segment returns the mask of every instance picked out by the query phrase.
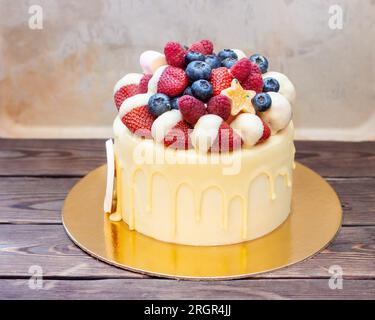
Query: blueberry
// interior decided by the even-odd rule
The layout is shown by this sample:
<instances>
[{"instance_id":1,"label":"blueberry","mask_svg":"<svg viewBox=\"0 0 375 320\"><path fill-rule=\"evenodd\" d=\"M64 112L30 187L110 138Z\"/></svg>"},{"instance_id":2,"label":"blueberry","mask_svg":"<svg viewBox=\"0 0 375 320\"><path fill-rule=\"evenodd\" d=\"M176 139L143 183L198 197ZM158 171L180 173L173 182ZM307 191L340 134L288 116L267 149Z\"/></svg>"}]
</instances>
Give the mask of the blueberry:
<instances>
[{"instance_id":1,"label":"blueberry","mask_svg":"<svg viewBox=\"0 0 375 320\"><path fill-rule=\"evenodd\" d=\"M268 60L263 56L259 54L255 54L251 56L250 56L249 60L258 65L259 68L262 73L266 73L268 69L268 64L269 66Z\"/></svg>"},{"instance_id":2,"label":"blueberry","mask_svg":"<svg viewBox=\"0 0 375 320\"><path fill-rule=\"evenodd\" d=\"M172 99L171 102L171 109L176 109L178 110L179 109L178 102L178 98L180 97L176 97Z\"/></svg>"},{"instance_id":3,"label":"blueberry","mask_svg":"<svg viewBox=\"0 0 375 320\"><path fill-rule=\"evenodd\" d=\"M185 61L186 65L193 61L205 61L205 57L202 53L191 51L189 51L185 56Z\"/></svg>"},{"instance_id":4,"label":"blueberry","mask_svg":"<svg viewBox=\"0 0 375 320\"><path fill-rule=\"evenodd\" d=\"M222 60L221 64L222 66L227 68L230 69L237 61L237 59L235 58L227 58L223 60Z\"/></svg>"},{"instance_id":5,"label":"blueberry","mask_svg":"<svg viewBox=\"0 0 375 320\"><path fill-rule=\"evenodd\" d=\"M229 49L225 49L221 51L218 54L219 59L222 60L226 59L227 58L233 58L238 59L238 56L237 55L233 50Z\"/></svg>"},{"instance_id":6,"label":"blueberry","mask_svg":"<svg viewBox=\"0 0 375 320\"><path fill-rule=\"evenodd\" d=\"M185 71L190 81L193 82L197 80L204 79L208 80L210 77L211 73L211 69L210 65L202 61L194 61L189 63Z\"/></svg>"},{"instance_id":7,"label":"blueberry","mask_svg":"<svg viewBox=\"0 0 375 320\"><path fill-rule=\"evenodd\" d=\"M280 88L279 82L274 78L270 77L263 79L264 84L263 88L263 92L278 92Z\"/></svg>"},{"instance_id":8,"label":"blueberry","mask_svg":"<svg viewBox=\"0 0 375 320\"><path fill-rule=\"evenodd\" d=\"M194 82L191 87L194 97L204 102L208 101L211 96L212 96L213 92L213 88L210 82L206 80L198 80Z\"/></svg>"},{"instance_id":9,"label":"blueberry","mask_svg":"<svg viewBox=\"0 0 375 320\"><path fill-rule=\"evenodd\" d=\"M148 105L148 109L150 113L156 117L157 117L171 109L171 103L170 99L167 95L160 93L156 93L149 98Z\"/></svg>"},{"instance_id":10,"label":"blueberry","mask_svg":"<svg viewBox=\"0 0 375 320\"><path fill-rule=\"evenodd\" d=\"M193 96L192 90L191 87L188 87L184 90L183 95L186 95Z\"/></svg>"},{"instance_id":11,"label":"blueberry","mask_svg":"<svg viewBox=\"0 0 375 320\"><path fill-rule=\"evenodd\" d=\"M270 95L267 93L257 93L252 99L252 103L256 111L261 112L263 112L267 110L271 107L272 101Z\"/></svg>"},{"instance_id":12,"label":"blueberry","mask_svg":"<svg viewBox=\"0 0 375 320\"><path fill-rule=\"evenodd\" d=\"M205 58L205 62L210 65L212 69L218 68L221 67L221 60L216 55L212 54L213 55L207 55Z\"/></svg>"}]
</instances>

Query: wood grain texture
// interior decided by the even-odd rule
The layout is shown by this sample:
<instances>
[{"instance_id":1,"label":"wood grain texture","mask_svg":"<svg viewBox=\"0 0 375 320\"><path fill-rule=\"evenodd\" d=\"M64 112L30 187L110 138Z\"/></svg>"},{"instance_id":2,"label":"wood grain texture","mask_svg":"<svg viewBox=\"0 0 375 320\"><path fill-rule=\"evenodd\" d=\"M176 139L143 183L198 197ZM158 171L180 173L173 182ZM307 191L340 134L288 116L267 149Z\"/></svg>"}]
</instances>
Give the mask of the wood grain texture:
<instances>
[{"instance_id":1,"label":"wood grain texture","mask_svg":"<svg viewBox=\"0 0 375 320\"><path fill-rule=\"evenodd\" d=\"M344 280L342 290L333 290L329 288L327 279L266 279L211 282L197 282L151 279L107 279L91 281L83 280L68 281L64 280L43 280L43 289L37 290L32 290L28 288L29 280L24 279L20 280L7 279L9 280L0 280L0 296L9 299L79 299L83 297L91 299L159 299L167 300L176 299L224 299L228 300L237 299L372 299L375 293L375 280Z\"/></svg>"},{"instance_id":2,"label":"wood grain texture","mask_svg":"<svg viewBox=\"0 0 375 320\"><path fill-rule=\"evenodd\" d=\"M16 140L0 139L0 298L18 299L22 298L73 299L85 298L106 299L190 299L233 299L294 298L347 299L351 298L375 299L375 142L351 143L296 141L297 160L323 175L336 191L341 199L344 213L343 227L338 236L328 248L311 259L277 271L263 274L244 280L220 282L193 282L156 279L116 268L96 260L83 252L70 241L61 224L61 209L66 195L72 186L84 175L105 162L104 140ZM340 265L344 272L344 290L332 290L328 288L329 268L333 265ZM44 274L44 290L32 290L28 288L29 268L33 265L42 266Z\"/></svg>"},{"instance_id":3,"label":"wood grain texture","mask_svg":"<svg viewBox=\"0 0 375 320\"><path fill-rule=\"evenodd\" d=\"M2 177L0 180L0 223L61 223L61 209L65 198L70 189L79 179L77 178L50 178L30 177L24 178ZM371 178L353 178L351 179L329 179L328 181L337 192L341 200L344 214L344 218L343 225L375 225L375 179Z\"/></svg>"},{"instance_id":4,"label":"wood grain texture","mask_svg":"<svg viewBox=\"0 0 375 320\"><path fill-rule=\"evenodd\" d=\"M83 252L71 242L60 225L12 225L0 225L0 276L16 276L27 277L29 267L34 264L42 267L47 277L68 277L75 278L80 277L103 278L114 277L129 278L139 278L143 276L118 269L97 261ZM299 278L330 277L328 270L331 265L339 264L343 269L346 277L362 279L367 278L375 279L375 270L374 266L375 256L375 227L349 227L342 229L338 236L328 248L313 258L301 263L274 272L262 274L256 277L263 278L291 278L295 277Z\"/></svg>"},{"instance_id":5,"label":"wood grain texture","mask_svg":"<svg viewBox=\"0 0 375 320\"><path fill-rule=\"evenodd\" d=\"M81 176L105 162L105 153L104 140L22 140L0 139L0 176L18 176L22 175L33 176ZM298 161L308 166L322 175L328 177L375 177L375 142L332 142L296 141L297 157Z\"/></svg>"}]
</instances>

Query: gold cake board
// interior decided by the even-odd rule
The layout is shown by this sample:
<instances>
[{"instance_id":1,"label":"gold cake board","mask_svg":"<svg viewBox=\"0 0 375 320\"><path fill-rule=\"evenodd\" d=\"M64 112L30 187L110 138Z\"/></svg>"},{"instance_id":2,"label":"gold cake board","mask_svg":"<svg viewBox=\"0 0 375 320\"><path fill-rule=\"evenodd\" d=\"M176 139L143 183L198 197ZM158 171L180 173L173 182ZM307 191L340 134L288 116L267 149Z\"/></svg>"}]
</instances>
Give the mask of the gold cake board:
<instances>
[{"instance_id":1,"label":"gold cake board","mask_svg":"<svg viewBox=\"0 0 375 320\"><path fill-rule=\"evenodd\" d=\"M114 266L148 275L179 279L202 280L221 280L242 278L292 265L308 258L324 249L337 234L341 226L342 214L340 202L335 192L325 180L309 168L297 163L294 175L293 186L292 211L287 220L277 229L265 236L251 241L234 245L203 247L180 245L162 242L129 230L125 222L111 222L102 209L106 183L106 165L99 167L80 180L72 189L65 200L62 217L64 226L69 236L75 244L92 256Z\"/></svg>"}]
</instances>

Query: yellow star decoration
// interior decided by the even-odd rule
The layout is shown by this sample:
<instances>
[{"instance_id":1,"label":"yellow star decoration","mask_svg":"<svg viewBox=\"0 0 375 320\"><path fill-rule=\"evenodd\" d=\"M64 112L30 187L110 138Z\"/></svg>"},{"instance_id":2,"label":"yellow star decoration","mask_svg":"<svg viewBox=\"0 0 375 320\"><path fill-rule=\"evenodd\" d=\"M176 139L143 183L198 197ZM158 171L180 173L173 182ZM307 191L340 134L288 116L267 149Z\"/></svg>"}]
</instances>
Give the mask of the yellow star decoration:
<instances>
[{"instance_id":1,"label":"yellow star decoration","mask_svg":"<svg viewBox=\"0 0 375 320\"><path fill-rule=\"evenodd\" d=\"M228 88L221 91L221 94L225 95L232 100L232 104L231 115L234 116L243 111L249 113L255 114L255 110L251 102L252 98L256 95L256 92L252 90L245 90L241 85L237 79L233 79L231 83L231 87Z\"/></svg>"}]
</instances>

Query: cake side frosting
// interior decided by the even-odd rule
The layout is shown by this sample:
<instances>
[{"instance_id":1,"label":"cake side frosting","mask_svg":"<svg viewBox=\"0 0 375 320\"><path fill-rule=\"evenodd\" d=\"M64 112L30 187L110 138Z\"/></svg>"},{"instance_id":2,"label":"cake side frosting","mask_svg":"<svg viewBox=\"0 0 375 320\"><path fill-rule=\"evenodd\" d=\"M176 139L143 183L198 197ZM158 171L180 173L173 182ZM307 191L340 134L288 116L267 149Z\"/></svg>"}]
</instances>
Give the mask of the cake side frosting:
<instances>
[{"instance_id":1,"label":"cake side frosting","mask_svg":"<svg viewBox=\"0 0 375 320\"><path fill-rule=\"evenodd\" d=\"M119 211L111 215L111 219L117 221L121 219L128 223L129 228L163 241L194 245L216 245L236 243L256 238L270 232L285 220L290 210L293 165L294 161L293 128L292 123L268 144L260 145L253 149L239 152L240 169L237 174L223 175L223 171L237 161L235 151L231 155L232 159L222 160L218 154L199 154L192 150L187 151L166 149L154 141L141 139L131 134L117 117L114 123L115 149L118 176L117 195ZM155 157L159 154L167 159L151 165L143 162L145 158L134 157L139 153L151 155Z\"/></svg>"}]
</instances>

